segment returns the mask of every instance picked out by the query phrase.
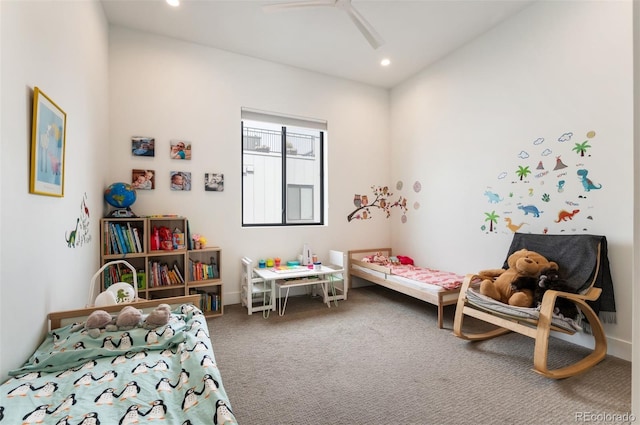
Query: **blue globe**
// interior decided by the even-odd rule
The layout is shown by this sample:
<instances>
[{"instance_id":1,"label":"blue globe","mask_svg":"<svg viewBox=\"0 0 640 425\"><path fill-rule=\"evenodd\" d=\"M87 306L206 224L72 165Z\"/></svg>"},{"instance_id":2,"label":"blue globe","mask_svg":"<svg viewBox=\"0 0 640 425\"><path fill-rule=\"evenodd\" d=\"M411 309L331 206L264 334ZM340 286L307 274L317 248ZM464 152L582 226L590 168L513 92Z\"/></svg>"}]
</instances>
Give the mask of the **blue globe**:
<instances>
[{"instance_id":1,"label":"blue globe","mask_svg":"<svg viewBox=\"0 0 640 425\"><path fill-rule=\"evenodd\" d=\"M134 188L130 184L119 182L110 185L104 192L104 198L107 203L116 208L129 208L136 200L136 193Z\"/></svg>"}]
</instances>

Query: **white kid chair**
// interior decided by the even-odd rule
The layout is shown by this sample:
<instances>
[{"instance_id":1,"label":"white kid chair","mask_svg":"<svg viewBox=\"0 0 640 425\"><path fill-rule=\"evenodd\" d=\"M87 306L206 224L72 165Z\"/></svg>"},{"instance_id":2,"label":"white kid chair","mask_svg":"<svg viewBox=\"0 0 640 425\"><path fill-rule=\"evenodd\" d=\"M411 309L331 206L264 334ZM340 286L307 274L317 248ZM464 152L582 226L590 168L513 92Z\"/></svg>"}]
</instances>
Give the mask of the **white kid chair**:
<instances>
[{"instance_id":1,"label":"white kid chair","mask_svg":"<svg viewBox=\"0 0 640 425\"><path fill-rule=\"evenodd\" d=\"M242 257L242 279L241 283L242 293L242 305L247 307L248 315L252 315L252 313L262 311L264 318L268 318L270 311L274 309L274 296L275 292L272 284L263 280L254 273L253 261L247 257Z\"/></svg>"}]
</instances>

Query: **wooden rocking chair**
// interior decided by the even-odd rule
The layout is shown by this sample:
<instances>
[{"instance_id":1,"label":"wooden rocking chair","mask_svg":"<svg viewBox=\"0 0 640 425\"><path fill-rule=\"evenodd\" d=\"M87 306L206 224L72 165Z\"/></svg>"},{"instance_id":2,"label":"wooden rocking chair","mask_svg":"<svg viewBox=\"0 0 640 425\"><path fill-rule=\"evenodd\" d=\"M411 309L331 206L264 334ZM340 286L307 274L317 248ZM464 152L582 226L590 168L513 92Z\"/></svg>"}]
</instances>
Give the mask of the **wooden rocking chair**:
<instances>
[{"instance_id":1,"label":"wooden rocking chair","mask_svg":"<svg viewBox=\"0 0 640 425\"><path fill-rule=\"evenodd\" d=\"M549 378L562 379L579 374L597 364L605 358L607 351L607 342L603 327L597 313L593 310L615 312L615 307L607 253L606 237L602 236L588 235L536 235L515 233L507 258L513 252L522 248L537 252L559 265L561 276L574 289L575 293L550 290L545 292L539 309L514 307L481 295L471 284L481 277L470 273L464 279L457 305L454 319L453 332L458 337L472 341L486 340L512 331L535 339L533 370ZM592 352L580 360L570 365L550 370L547 365L550 331L573 334L578 330L571 323L553 314L556 298L563 298L574 303L587 321L595 343ZM484 333L469 333L463 331L464 316L470 316L498 327ZM601 297L604 290L607 297Z\"/></svg>"}]
</instances>

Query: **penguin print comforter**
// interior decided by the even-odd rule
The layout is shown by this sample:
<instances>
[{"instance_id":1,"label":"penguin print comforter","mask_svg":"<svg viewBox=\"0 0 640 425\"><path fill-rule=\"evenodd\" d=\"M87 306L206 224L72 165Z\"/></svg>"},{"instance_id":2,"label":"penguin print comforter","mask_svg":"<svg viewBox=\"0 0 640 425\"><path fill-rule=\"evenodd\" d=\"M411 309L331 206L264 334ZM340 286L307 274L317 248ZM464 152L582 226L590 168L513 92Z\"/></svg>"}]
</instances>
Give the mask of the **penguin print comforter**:
<instances>
[{"instance_id":1,"label":"penguin print comforter","mask_svg":"<svg viewBox=\"0 0 640 425\"><path fill-rule=\"evenodd\" d=\"M95 340L83 331L74 332L73 324L49 332L46 339L21 368L10 372L11 378L0 387L0 424L105 425L121 425L162 423L172 425L237 424L223 385L215 360L205 318L199 309L190 304L184 304L172 312L169 324L152 330L137 328L128 331L104 332Z\"/></svg>"}]
</instances>

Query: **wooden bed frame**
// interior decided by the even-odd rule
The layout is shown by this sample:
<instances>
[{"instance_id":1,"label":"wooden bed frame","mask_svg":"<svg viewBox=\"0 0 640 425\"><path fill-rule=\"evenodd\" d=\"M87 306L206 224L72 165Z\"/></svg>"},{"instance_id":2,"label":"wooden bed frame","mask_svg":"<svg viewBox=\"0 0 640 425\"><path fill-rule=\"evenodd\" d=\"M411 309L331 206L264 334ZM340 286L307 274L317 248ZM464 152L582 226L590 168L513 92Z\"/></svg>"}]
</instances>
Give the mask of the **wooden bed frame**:
<instances>
[{"instance_id":1,"label":"wooden bed frame","mask_svg":"<svg viewBox=\"0 0 640 425\"><path fill-rule=\"evenodd\" d=\"M370 282L377 284L437 306L438 310L438 318L437 320L438 328L443 329L443 310L444 306L457 304L460 289L446 290L435 292L420 291L414 288L370 274L353 267L355 264L364 267L389 275L392 274L390 268L375 264L361 261L360 258L378 253L387 257L393 256L391 248L376 248L368 249L352 250L348 251L348 274L352 277L357 277Z\"/></svg>"},{"instance_id":2,"label":"wooden bed frame","mask_svg":"<svg viewBox=\"0 0 640 425\"><path fill-rule=\"evenodd\" d=\"M49 330L59 328L73 322L82 321L92 312L98 310L103 310L112 313L116 313L122 310L125 305L132 305L139 309L147 312L163 303L168 304L173 308L182 304L189 303L199 306L200 304L201 294L193 295L164 298L149 300L142 300L129 304L118 304L109 306L95 307L90 307L81 309L53 312L48 314L49 324Z\"/></svg>"}]
</instances>

